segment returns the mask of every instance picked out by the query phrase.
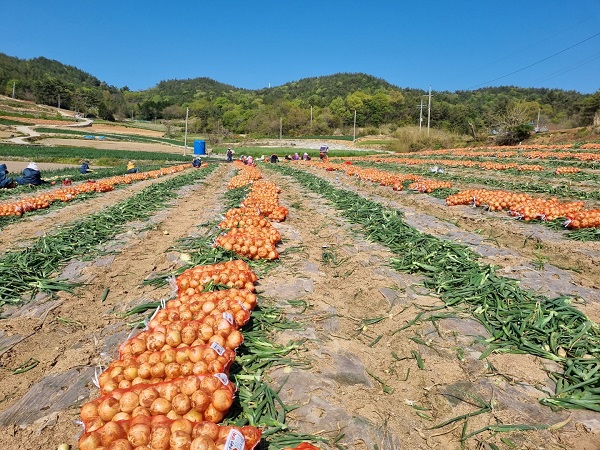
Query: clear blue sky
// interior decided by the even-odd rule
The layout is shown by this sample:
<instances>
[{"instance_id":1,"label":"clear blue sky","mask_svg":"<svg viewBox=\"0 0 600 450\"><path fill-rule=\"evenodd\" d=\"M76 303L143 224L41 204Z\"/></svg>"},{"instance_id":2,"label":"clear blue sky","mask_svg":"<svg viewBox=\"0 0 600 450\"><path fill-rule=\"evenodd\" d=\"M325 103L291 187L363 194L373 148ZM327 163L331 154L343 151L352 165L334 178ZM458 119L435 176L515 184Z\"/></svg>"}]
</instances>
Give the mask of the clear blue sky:
<instances>
[{"instance_id":1,"label":"clear blue sky","mask_svg":"<svg viewBox=\"0 0 600 450\"><path fill-rule=\"evenodd\" d=\"M463 0L411 1L389 0L359 1L355 0L213 1L204 0L138 1L115 1L13 0L2 5L2 23L0 27L0 52L23 59L41 56L74 66L114 86L140 90L152 87L163 80L205 77L241 88L254 89L278 85L308 77L361 72L380 78L400 87L439 91L470 90L487 86L547 87L593 93L600 89L600 0L526 2L522 0Z\"/></svg>"}]
</instances>

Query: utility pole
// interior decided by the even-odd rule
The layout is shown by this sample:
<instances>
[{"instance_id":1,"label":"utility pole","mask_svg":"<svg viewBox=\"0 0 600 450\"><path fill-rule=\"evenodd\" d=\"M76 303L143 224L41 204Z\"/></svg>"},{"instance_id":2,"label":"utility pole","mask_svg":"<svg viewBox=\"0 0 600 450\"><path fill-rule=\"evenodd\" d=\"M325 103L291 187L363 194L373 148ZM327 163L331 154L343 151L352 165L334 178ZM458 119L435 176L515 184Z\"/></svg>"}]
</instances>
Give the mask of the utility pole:
<instances>
[{"instance_id":1,"label":"utility pole","mask_svg":"<svg viewBox=\"0 0 600 450\"><path fill-rule=\"evenodd\" d=\"M423 110L424 106L423 101L423 96L421 96L420 104L419 109L420 107L419 125L419 131L421 132L422 127L423 115Z\"/></svg>"},{"instance_id":2,"label":"utility pole","mask_svg":"<svg viewBox=\"0 0 600 450\"><path fill-rule=\"evenodd\" d=\"M279 138L281 141L282 137L282 117L280 117L280 134Z\"/></svg>"},{"instance_id":3,"label":"utility pole","mask_svg":"<svg viewBox=\"0 0 600 450\"><path fill-rule=\"evenodd\" d=\"M430 125L431 107L431 85L429 88L428 113L427 132L428 137L430 133Z\"/></svg>"},{"instance_id":4,"label":"utility pole","mask_svg":"<svg viewBox=\"0 0 600 450\"><path fill-rule=\"evenodd\" d=\"M310 111L310 127L312 130L313 118L313 107L311 104Z\"/></svg>"},{"instance_id":5,"label":"utility pole","mask_svg":"<svg viewBox=\"0 0 600 450\"><path fill-rule=\"evenodd\" d=\"M58 109L60 109L60 94L58 94Z\"/></svg>"},{"instance_id":6,"label":"utility pole","mask_svg":"<svg viewBox=\"0 0 600 450\"><path fill-rule=\"evenodd\" d=\"M14 100L15 96L15 92L16 82L13 81L12 97Z\"/></svg>"},{"instance_id":7,"label":"utility pole","mask_svg":"<svg viewBox=\"0 0 600 450\"><path fill-rule=\"evenodd\" d=\"M353 138L353 142L357 141L356 140L356 124L357 112L358 111L354 110L354 127Z\"/></svg>"},{"instance_id":8,"label":"utility pole","mask_svg":"<svg viewBox=\"0 0 600 450\"><path fill-rule=\"evenodd\" d=\"M538 110L537 122L537 126L536 127L539 132L540 117L541 109L540 107Z\"/></svg>"},{"instance_id":9,"label":"utility pole","mask_svg":"<svg viewBox=\"0 0 600 450\"><path fill-rule=\"evenodd\" d=\"M188 126L189 108L190 107L186 108L185 131L184 144L184 156L187 156L187 140Z\"/></svg>"}]
</instances>

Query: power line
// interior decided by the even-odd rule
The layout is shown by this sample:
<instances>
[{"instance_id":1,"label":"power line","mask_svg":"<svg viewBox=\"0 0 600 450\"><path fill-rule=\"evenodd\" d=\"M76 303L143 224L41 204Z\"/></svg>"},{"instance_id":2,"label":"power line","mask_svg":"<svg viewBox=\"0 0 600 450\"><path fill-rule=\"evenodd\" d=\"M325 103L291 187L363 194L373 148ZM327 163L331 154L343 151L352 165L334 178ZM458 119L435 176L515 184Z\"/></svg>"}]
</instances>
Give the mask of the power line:
<instances>
[{"instance_id":1,"label":"power line","mask_svg":"<svg viewBox=\"0 0 600 450\"><path fill-rule=\"evenodd\" d=\"M564 69L553 73L545 77L533 81L536 82L546 81L547 80L571 71L596 60L600 58L600 53L580 61L579 62Z\"/></svg>"},{"instance_id":2,"label":"power line","mask_svg":"<svg viewBox=\"0 0 600 450\"><path fill-rule=\"evenodd\" d=\"M469 87L468 89L472 89L483 86L488 84L510 76L525 70L543 62L548 60L573 48L600 35L600 32L599 32L581 41L555 53L547 57L537 61L527 66L502 76L485 82L474 86Z\"/></svg>"}]
</instances>

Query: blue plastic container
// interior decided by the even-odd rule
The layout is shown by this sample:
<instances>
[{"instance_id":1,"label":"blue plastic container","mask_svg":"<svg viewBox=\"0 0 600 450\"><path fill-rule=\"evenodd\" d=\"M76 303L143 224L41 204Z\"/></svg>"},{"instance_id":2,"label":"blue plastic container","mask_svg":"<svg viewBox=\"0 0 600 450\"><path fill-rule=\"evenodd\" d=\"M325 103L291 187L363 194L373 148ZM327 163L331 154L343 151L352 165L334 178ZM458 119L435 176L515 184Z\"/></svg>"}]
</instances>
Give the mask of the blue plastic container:
<instances>
[{"instance_id":1,"label":"blue plastic container","mask_svg":"<svg viewBox=\"0 0 600 450\"><path fill-rule=\"evenodd\" d=\"M194 143L194 154L197 155L206 155L206 151L205 142L204 140L195 140Z\"/></svg>"}]
</instances>

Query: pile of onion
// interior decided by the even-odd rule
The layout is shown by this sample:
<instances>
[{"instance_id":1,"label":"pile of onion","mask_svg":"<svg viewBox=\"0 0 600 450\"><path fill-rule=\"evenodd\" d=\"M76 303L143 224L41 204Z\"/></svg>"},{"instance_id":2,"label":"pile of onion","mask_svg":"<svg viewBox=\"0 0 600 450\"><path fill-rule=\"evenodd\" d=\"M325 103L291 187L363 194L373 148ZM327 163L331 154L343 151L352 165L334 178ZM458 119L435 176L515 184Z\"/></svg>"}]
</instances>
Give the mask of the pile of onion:
<instances>
[{"instance_id":1,"label":"pile of onion","mask_svg":"<svg viewBox=\"0 0 600 450\"><path fill-rule=\"evenodd\" d=\"M126 389L139 384L153 384L168 380L190 375L197 375L223 373L227 373L235 357L235 352L230 349L226 349L217 344L209 345L203 345L153 352L145 352L136 357L130 357L113 361L109 366L98 378L101 394L107 394L117 389Z\"/></svg>"},{"instance_id":2,"label":"pile of onion","mask_svg":"<svg viewBox=\"0 0 600 450\"><path fill-rule=\"evenodd\" d=\"M453 186L450 182L434 180L424 179L423 180L411 183L408 188L423 193L430 193L437 189L446 188L450 188Z\"/></svg>"},{"instance_id":3,"label":"pile of onion","mask_svg":"<svg viewBox=\"0 0 600 450\"><path fill-rule=\"evenodd\" d=\"M567 221L566 225L568 228L575 229L598 227L600 227L600 209L592 210L584 210L586 209L567 214Z\"/></svg>"},{"instance_id":4,"label":"pile of onion","mask_svg":"<svg viewBox=\"0 0 600 450\"><path fill-rule=\"evenodd\" d=\"M115 422L132 419L138 416L164 416L173 420L183 418L193 422L207 421L217 423L221 421L233 403L235 388L224 373L212 375L194 375L150 385L140 384L127 389L117 389L82 406L80 413L86 431L93 431L103 426L108 422Z\"/></svg>"},{"instance_id":5,"label":"pile of onion","mask_svg":"<svg viewBox=\"0 0 600 450\"><path fill-rule=\"evenodd\" d=\"M577 167L557 167L554 173L558 175L563 174L570 174L579 173L583 170Z\"/></svg>"},{"instance_id":6,"label":"pile of onion","mask_svg":"<svg viewBox=\"0 0 600 450\"><path fill-rule=\"evenodd\" d=\"M250 291L254 291L254 283L258 278L246 263L240 259L219 264L200 266L188 269L176 278L179 295L190 295L203 292L206 285L210 283L225 285L232 288L244 288Z\"/></svg>"},{"instance_id":7,"label":"pile of onion","mask_svg":"<svg viewBox=\"0 0 600 450\"><path fill-rule=\"evenodd\" d=\"M199 345L217 343L223 347L234 350L240 346L243 341L242 335L234 323L230 322L230 318L216 318L212 316L207 316L202 321L174 322L164 326L159 326L142 332L136 336L122 343L119 348L119 355L121 359L131 356L138 356L147 351L159 351L178 348L191 347Z\"/></svg>"},{"instance_id":8,"label":"pile of onion","mask_svg":"<svg viewBox=\"0 0 600 450\"><path fill-rule=\"evenodd\" d=\"M95 430L84 433L79 440L78 446L79 450L97 450L101 449L114 450L221 450L226 448L226 443L235 439L243 438L243 447L238 450L253 450L259 442L261 437L261 430L255 427L248 426L240 427L220 425L205 421L195 423L185 419L172 420L162 416L149 417L145 416L138 416L132 419L116 422L109 422L105 425Z\"/></svg>"}]
</instances>

